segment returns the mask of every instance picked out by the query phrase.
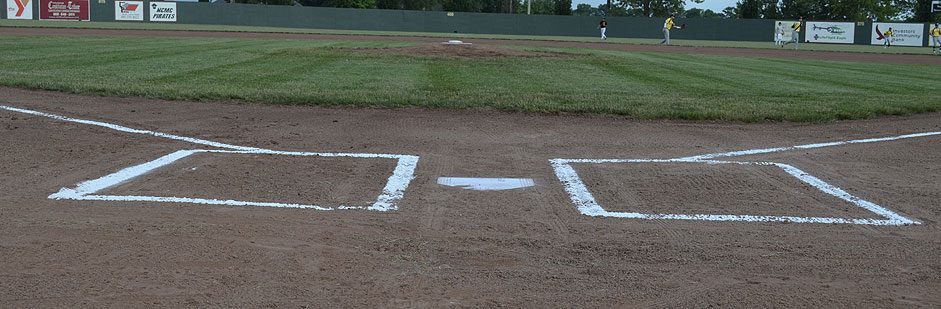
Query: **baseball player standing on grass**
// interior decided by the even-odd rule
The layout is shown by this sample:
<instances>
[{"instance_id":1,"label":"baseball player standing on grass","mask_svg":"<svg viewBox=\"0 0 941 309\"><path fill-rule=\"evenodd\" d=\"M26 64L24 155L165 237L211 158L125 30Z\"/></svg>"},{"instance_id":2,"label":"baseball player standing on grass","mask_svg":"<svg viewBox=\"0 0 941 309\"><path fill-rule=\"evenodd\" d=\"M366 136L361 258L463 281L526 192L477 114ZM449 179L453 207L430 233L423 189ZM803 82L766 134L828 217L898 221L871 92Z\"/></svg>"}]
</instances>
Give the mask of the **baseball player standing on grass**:
<instances>
[{"instance_id":1,"label":"baseball player standing on grass","mask_svg":"<svg viewBox=\"0 0 941 309\"><path fill-rule=\"evenodd\" d=\"M663 28L664 38L664 39L657 44L662 44L666 43L668 46L670 43L670 29L675 28L679 29L679 27L674 26L674 21L675 15L671 13L670 17L665 20Z\"/></svg>"},{"instance_id":2,"label":"baseball player standing on grass","mask_svg":"<svg viewBox=\"0 0 941 309\"><path fill-rule=\"evenodd\" d=\"M780 46L783 42L783 34L784 32L783 27L781 22L779 22L776 27L775 32L775 44L776 46Z\"/></svg>"},{"instance_id":3,"label":"baseball player standing on grass","mask_svg":"<svg viewBox=\"0 0 941 309\"><path fill-rule=\"evenodd\" d=\"M599 30L600 28L601 38L602 40L606 40L606 35L605 35L607 23L604 17L603 17L598 27Z\"/></svg>"},{"instance_id":4,"label":"baseball player standing on grass","mask_svg":"<svg viewBox=\"0 0 941 309\"><path fill-rule=\"evenodd\" d=\"M941 54L941 28L938 27L941 26L941 23L936 23L935 27L933 29L929 30L929 35L932 37L933 41L933 54L937 55Z\"/></svg>"},{"instance_id":5,"label":"baseball player standing on grass","mask_svg":"<svg viewBox=\"0 0 941 309\"><path fill-rule=\"evenodd\" d=\"M799 20L792 25L792 39L789 41L782 44L782 48L788 44L793 43L795 44L795 48L793 49L798 50L799 34L801 29L802 21L802 17L799 17Z\"/></svg>"},{"instance_id":6,"label":"baseball player standing on grass","mask_svg":"<svg viewBox=\"0 0 941 309\"><path fill-rule=\"evenodd\" d=\"M886 31L884 33L884 48L887 48L891 46L892 35L893 35L892 29L891 27Z\"/></svg>"}]
</instances>

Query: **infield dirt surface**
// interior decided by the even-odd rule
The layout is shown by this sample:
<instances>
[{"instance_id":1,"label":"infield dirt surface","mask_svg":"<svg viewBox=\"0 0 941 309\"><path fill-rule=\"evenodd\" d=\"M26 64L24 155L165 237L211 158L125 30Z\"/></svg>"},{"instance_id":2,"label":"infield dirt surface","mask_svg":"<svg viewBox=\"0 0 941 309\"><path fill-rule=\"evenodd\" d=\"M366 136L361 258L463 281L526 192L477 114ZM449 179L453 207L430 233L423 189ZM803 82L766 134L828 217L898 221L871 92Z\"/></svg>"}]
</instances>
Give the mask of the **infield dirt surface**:
<instances>
[{"instance_id":1,"label":"infield dirt surface","mask_svg":"<svg viewBox=\"0 0 941 309\"><path fill-rule=\"evenodd\" d=\"M163 203L57 200L46 198L57 190L183 149L200 149L201 145L0 110L0 254L0 302L13 307L103 306L126 307L234 306L239 307L433 306L590 307L634 306L701 307L710 305L751 307L936 306L941 304L941 234L937 224L941 219L941 136L737 157L737 161L768 160L792 164L857 196L877 203L923 224L893 227L838 224L717 222L589 217L579 213L553 172L549 158L667 158L715 152L941 131L941 114L931 114L823 124L639 121L612 116L544 115L483 111L321 108L94 97L0 87L0 104L9 106L240 145L295 151L385 153L421 156L413 179L396 211L315 210ZM743 167L602 164L575 166L600 202L614 209L650 212L797 215L867 218L876 216L816 191L774 170ZM379 159L307 159L281 156L212 154L189 158L112 189L114 194L147 194L339 204L374 199L393 165ZM533 177L536 186L506 191L476 191L437 185L437 177Z\"/></svg>"},{"instance_id":2,"label":"infield dirt surface","mask_svg":"<svg viewBox=\"0 0 941 309\"><path fill-rule=\"evenodd\" d=\"M555 158L672 158L710 153L941 131L941 113L820 124L641 121L613 116L527 114L484 110L358 109L97 97L0 87L0 105L232 144L288 151L380 153L420 156L414 177L395 211L319 210L142 202L54 200L46 197L64 188L184 149L212 149L204 146L0 109L0 304L11 307L498 307L886 307L941 306L941 150L941 135L884 142L847 145L735 157L736 161L771 161L791 164L862 199L876 203L922 224L890 227L846 224L718 222L593 217L580 214L548 161ZM616 212L734 214L877 218L874 214L822 193L778 170L750 166L583 164L574 166L599 202ZM338 205L373 201L395 165L382 159L306 158L273 155L212 153L189 157L108 190L108 194L177 196ZM532 178L536 186L504 191L477 191L438 185L438 177L499 177ZM669 49L673 51L746 53L772 57L838 57L842 53L596 44L591 48ZM858 61L918 63L929 56L849 54ZM3 34L79 32L90 35L120 35L114 30L0 29ZM217 32L211 36L336 39L330 36ZM200 36L201 32L165 32L169 35ZM585 43L539 42L556 46ZM164 35L150 30L137 35Z\"/></svg>"}]
</instances>

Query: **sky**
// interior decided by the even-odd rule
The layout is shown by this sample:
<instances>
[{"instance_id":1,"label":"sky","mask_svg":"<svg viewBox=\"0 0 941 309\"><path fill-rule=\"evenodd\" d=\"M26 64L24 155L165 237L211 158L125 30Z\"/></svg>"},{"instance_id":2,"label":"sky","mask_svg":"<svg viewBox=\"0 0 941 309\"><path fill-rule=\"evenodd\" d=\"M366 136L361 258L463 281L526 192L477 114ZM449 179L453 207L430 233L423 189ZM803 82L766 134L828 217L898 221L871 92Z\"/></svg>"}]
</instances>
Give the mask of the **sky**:
<instances>
[{"instance_id":1,"label":"sky","mask_svg":"<svg viewBox=\"0 0 941 309\"><path fill-rule=\"evenodd\" d=\"M725 8L736 4L737 0L706 0L702 3L698 4L691 1L686 1L685 9L698 8L705 10L706 9L710 9L716 12L721 12ZM592 5L592 7L596 7L600 4L607 3L607 0L573 0L573 9L575 9L579 3L586 3Z\"/></svg>"}]
</instances>

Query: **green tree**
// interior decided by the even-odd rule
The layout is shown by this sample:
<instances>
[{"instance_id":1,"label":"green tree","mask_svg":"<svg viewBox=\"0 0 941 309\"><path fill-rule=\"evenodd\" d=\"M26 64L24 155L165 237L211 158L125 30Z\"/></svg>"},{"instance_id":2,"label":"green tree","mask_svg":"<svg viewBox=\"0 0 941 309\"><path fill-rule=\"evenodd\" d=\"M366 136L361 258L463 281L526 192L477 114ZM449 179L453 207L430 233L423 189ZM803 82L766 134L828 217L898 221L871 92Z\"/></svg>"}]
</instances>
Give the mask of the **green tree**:
<instances>
[{"instance_id":1,"label":"green tree","mask_svg":"<svg viewBox=\"0 0 941 309\"><path fill-rule=\"evenodd\" d=\"M482 4L480 1L472 0L442 0L442 8L444 11L467 12L480 12L482 8Z\"/></svg>"},{"instance_id":2,"label":"green tree","mask_svg":"<svg viewBox=\"0 0 941 309\"><path fill-rule=\"evenodd\" d=\"M931 14L931 0L898 0L897 2L905 18L905 20L913 22L927 22L932 23L941 22L941 13Z\"/></svg>"},{"instance_id":3,"label":"green tree","mask_svg":"<svg viewBox=\"0 0 941 309\"><path fill-rule=\"evenodd\" d=\"M380 9L387 9L410 10L422 10L426 11L435 9L436 5L438 5L438 1L434 0L376 0L376 7Z\"/></svg>"},{"instance_id":4,"label":"green tree","mask_svg":"<svg viewBox=\"0 0 941 309\"><path fill-rule=\"evenodd\" d=\"M576 9L573 11L573 15L580 16L598 16L602 15L602 9L593 7L589 4L582 3L577 5ZM606 6L606 4L601 4L601 6Z\"/></svg>"},{"instance_id":5,"label":"green tree","mask_svg":"<svg viewBox=\"0 0 941 309\"><path fill-rule=\"evenodd\" d=\"M572 4L572 0L555 0L555 5L554 14L557 15L572 15L572 11L571 8Z\"/></svg>"},{"instance_id":6,"label":"green tree","mask_svg":"<svg viewBox=\"0 0 941 309\"><path fill-rule=\"evenodd\" d=\"M725 16L721 13L716 13L710 9L704 10L698 8L694 8L685 11L683 15L684 18L690 18L688 19L697 18L724 18Z\"/></svg>"},{"instance_id":7,"label":"green tree","mask_svg":"<svg viewBox=\"0 0 941 309\"><path fill-rule=\"evenodd\" d=\"M555 0L529 0L531 1L530 5L530 9L532 14L545 15L553 15L555 11Z\"/></svg>"},{"instance_id":8,"label":"green tree","mask_svg":"<svg viewBox=\"0 0 941 309\"><path fill-rule=\"evenodd\" d=\"M628 10L632 15L648 17L659 16L666 16L673 14L682 15L684 12L684 0L618 0L615 2L620 6L628 8ZM702 0L693 0L693 1L701 4Z\"/></svg>"}]
</instances>

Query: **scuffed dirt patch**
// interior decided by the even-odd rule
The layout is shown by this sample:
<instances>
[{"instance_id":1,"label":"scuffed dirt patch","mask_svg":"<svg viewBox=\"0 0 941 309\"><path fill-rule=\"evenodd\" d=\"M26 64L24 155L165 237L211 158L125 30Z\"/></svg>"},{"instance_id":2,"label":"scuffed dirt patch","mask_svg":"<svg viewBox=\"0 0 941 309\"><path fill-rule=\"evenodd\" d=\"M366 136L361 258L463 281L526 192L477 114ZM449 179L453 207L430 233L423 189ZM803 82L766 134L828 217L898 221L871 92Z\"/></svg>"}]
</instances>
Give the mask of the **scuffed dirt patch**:
<instances>
[{"instance_id":1,"label":"scuffed dirt patch","mask_svg":"<svg viewBox=\"0 0 941 309\"><path fill-rule=\"evenodd\" d=\"M424 57L453 58L480 58L503 57L548 57L552 58L565 57L571 57L571 54L559 53L551 53L527 51L500 47L491 45L455 45L435 43L392 48L376 49L352 49L356 51L371 54L383 54L404 55Z\"/></svg>"}]
</instances>

